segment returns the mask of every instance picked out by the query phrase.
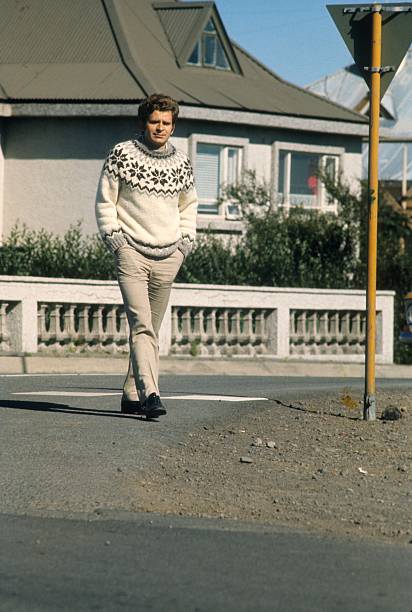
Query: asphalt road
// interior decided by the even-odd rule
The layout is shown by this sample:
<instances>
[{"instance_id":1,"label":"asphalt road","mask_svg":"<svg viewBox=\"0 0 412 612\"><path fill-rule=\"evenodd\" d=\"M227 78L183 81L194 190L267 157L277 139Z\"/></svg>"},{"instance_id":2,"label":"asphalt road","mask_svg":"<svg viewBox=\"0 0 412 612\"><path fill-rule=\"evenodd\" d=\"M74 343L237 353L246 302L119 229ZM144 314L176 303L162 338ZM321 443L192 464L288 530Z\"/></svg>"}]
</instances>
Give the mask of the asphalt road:
<instances>
[{"instance_id":1,"label":"asphalt road","mask_svg":"<svg viewBox=\"0 0 412 612\"><path fill-rule=\"evenodd\" d=\"M323 538L296 532L217 520L194 520L129 513L127 493L117 482L117 474L149 467L164 447L181 443L191 430L245 411L258 410L265 398L294 399L324 390L362 387L362 381L263 377L164 377L161 386L169 414L155 422L119 414L121 379L117 376L8 376L0 377L1 392L0 409L0 611L110 610L202 611L304 611L409 612L412 608L412 590L410 586L412 547ZM409 381L383 381L384 387L409 387ZM220 401L210 395L253 398L241 401Z\"/></svg>"},{"instance_id":2,"label":"asphalt road","mask_svg":"<svg viewBox=\"0 0 412 612\"><path fill-rule=\"evenodd\" d=\"M410 610L410 554L408 549L323 539L296 533L241 527L213 522L141 517L131 520L72 521L68 520L10 517L2 515L0 519L1 547L1 597L0 610L18 612L105 610L145 610L166 612L253 612L257 611L286 612L354 611L359 612L406 612Z\"/></svg>"}]
</instances>

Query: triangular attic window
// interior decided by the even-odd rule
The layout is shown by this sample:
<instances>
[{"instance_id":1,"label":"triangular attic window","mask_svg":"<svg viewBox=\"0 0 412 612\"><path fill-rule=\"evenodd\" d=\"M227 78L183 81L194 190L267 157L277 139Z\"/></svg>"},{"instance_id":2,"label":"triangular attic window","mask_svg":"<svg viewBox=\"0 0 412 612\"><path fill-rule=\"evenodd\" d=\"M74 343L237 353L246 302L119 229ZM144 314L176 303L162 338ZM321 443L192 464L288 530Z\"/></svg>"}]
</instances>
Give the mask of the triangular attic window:
<instances>
[{"instance_id":1,"label":"triangular attic window","mask_svg":"<svg viewBox=\"0 0 412 612\"><path fill-rule=\"evenodd\" d=\"M231 70L231 66L228 58L212 18L208 20L200 38L197 42L188 60L188 64L195 65L201 65L214 68L226 70Z\"/></svg>"}]
</instances>

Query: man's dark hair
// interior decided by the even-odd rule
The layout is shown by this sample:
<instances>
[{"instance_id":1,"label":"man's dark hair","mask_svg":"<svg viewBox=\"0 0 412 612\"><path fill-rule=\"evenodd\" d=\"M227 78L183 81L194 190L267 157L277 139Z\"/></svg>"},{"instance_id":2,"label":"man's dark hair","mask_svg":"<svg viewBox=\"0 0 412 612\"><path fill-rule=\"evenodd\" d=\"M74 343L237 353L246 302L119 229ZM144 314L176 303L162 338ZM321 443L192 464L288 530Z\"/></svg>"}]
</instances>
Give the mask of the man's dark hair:
<instances>
[{"instance_id":1,"label":"man's dark hair","mask_svg":"<svg viewBox=\"0 0 412 612\"><path fill-rule=\"evenodd\" d=\"M141 127L145 127L149 117L154 111L171 111L173 125L176 121L179 113L179 107L177 102L169 96L162 94L153 94L148 97L139 105L138 112L138 121Z\"/></svg>"}]
</instances>

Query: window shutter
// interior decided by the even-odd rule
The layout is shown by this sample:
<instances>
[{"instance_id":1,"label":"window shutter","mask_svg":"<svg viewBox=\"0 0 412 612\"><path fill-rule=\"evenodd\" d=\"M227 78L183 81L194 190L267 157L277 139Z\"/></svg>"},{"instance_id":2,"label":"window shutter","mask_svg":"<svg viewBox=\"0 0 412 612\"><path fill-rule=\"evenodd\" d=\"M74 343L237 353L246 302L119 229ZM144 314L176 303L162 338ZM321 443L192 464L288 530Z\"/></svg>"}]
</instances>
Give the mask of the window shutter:
<instances>
[{"instance_id":1,"label":"window shutter","mask_svg":"<svg viewBox=\"0 0 412 612\"><path fill-rule=\"evenodd\" d=\"M197 145L195 169L195 173L196 187L199 199L199 211L207 213L218 214L218 209L217 200L219 195L220 175L220 151L221 147L217 145L198 143Z\"/></svg>"}]
</instances>

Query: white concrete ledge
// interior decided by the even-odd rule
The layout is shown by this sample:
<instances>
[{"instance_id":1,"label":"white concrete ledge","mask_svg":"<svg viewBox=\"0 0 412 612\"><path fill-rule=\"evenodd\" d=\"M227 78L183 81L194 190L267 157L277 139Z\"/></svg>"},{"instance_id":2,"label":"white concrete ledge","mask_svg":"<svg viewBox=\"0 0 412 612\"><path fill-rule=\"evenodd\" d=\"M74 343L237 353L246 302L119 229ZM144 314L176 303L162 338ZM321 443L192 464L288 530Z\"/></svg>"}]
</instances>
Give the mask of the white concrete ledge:
<instances>
[{"instance_id":1,"label":"white concrete ledge","mask_svg":"<svg viewBox=\"0 0 412 612\"><path fill-rule=\"evenodd\" d=\"M220 359L178 358L162 357L160 367L161 375L185 375L254 376L292 377L349 378L364 378L364 366L360 364L348 363L306 363L289 360L260 359L259 361L244 359ZM125 375L128 362L127 357L84 357L70 356L64 357L32 355L26 356L0 356L0 375L47 374L104 374ZM384 379L410 379L412 375L412 365L401 365L391 364L376 366L376 377Z\"/></svg>"}]
</instances>

